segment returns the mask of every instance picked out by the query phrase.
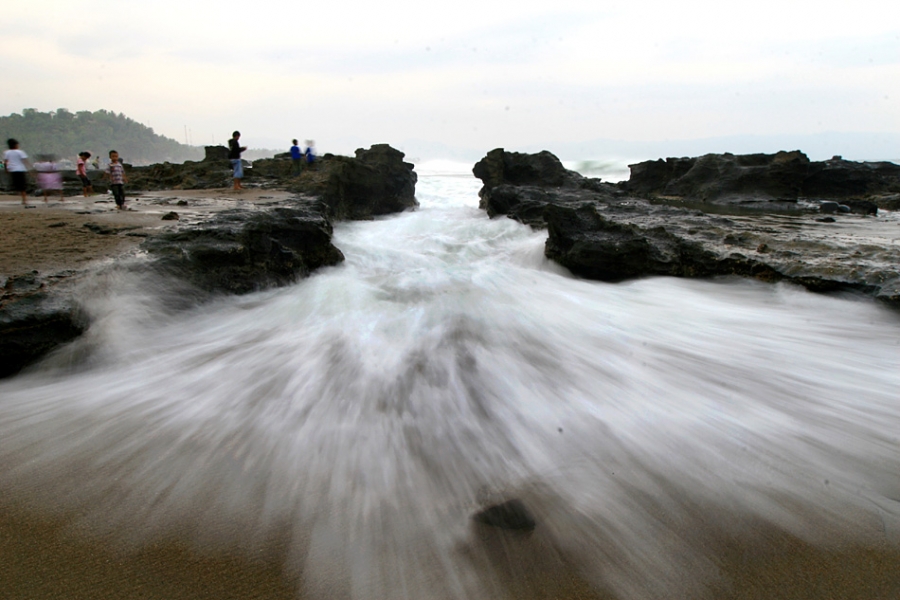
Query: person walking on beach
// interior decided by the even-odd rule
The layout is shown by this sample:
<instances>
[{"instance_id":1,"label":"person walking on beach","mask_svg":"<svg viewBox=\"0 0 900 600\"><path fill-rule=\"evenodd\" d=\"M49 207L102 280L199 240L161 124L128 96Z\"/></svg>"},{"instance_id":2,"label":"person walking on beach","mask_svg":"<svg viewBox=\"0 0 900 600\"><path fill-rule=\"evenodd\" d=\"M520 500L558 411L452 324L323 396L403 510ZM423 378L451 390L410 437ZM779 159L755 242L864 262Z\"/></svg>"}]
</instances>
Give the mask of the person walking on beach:
<instances>
[{"instance_id":1,"label":"person walking on beach","mask_svg":"<svg viewBox=\"0 0 900 600\"><path fill-rule=\"evenodd\" d=\"M243 170L242 166L241 153L248 148L240 146L239 141L241 135L239 131L234 131L232 137L229 141L229 152L228 157L232 163L233 173L234 191L242 190L241 180L243 177Z\"/></svg>"},{"instance_id":2,"label":"person walking on beach","mask_svg":"<svg viewBox=\"0 0 900 600\"><path fill-rule=\"evenodd\" d=\"M34 163L34 168L37 173L37 183L42 192L45 204L48 203L50 193L58 192L61 202L64 201L64 195L62 175L55 161L55 157L51 155L40 155L40 162Z\"/></svg>"},{"instance_id":3,"label":"person walking on beach","mask_svg":"<svg viewBox=\"0 0 900 600\"><path fill-rule=\"evenodd\" d=\"M299 175L302 169L302 162L303 154L298 144L298 139L292 139L292 147L290 148L290 152L292 163L292 176Z\"/></svg>"},{"instance_id":4,"label":"person walking on beach","mask_svg":"<svg viewBox=\"0 0 900 600\"><path fill-rule=\"evenodd\" d=\"M19 142L11 138L7 140L8 150L4 151L3 160L4 167L9 175L11 183L11 189L21 195L22 201L22 205L26 207L27 173L30 167L27 154L23 151L19 149Z\"/></svg>"},{"instance_id":5,"label":"person walking on beach","mask_svg":"<svg viewBox=\"0 0 900 600\"><path fill-rule=\"evenodd\" d=\"M127 177L125 173L124 166L119 160L118 151L112 150L109 153L110 163L105 172L104 177L110 180L110 187L114 197L118 210L125 210L125 201L124 184L127 183Z\"/></svg>"},{"instance_id":6,"label":"person walking on beach","mask_svg":"<svg viewBox=\"0 0 900 600\"><path fill-rule=\"evenodd\" d=\"M79 153L76 165L76 174L81 181L83 188L83 193L84 197L89 197L93 195L93 191L92 184L87 174L87 162L91 156L91 152L84 151Z\"/></svg>"}]
</instances>

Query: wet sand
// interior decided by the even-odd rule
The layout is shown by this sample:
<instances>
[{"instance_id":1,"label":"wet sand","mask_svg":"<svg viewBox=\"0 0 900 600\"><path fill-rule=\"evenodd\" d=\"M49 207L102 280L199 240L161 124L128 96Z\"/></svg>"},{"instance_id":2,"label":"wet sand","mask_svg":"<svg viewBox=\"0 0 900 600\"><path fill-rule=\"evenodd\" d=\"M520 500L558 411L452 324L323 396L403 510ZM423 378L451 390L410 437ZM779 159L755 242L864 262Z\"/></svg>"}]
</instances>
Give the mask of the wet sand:
<instances>
[{"instance_id":1,"label":"wet sand","mask_svg":"<svg viewBox=\"0 0 900 600\"><path fill-rule=\"evenodd\" d=\"M68 197L61 203L58 198L47 203L40 198L29 198L28 208L23 207L18 196L0 195L0 276L18 275L36 270L47 274L70 269L80 270L94 262L107 260L137 248L147 234L177 227L178 221L163 221L162 216L171 211L177 212L183 220L196 219L210 213L227 209L267 204L286 200L291 195L282 191L249 189L238 195L228 189L137 193L128 197L125 211L117 210L111 195L99 195L88 198L78 196ZM86 227L86 223L109 227L110 233L99 233ZM179 206L178 201L187 202L187 206Z\"/></svg>"},{"instance_id":2,"label":"wet sand","mask_svg":"<svg viewBox=\"0 0 900 600\"><path fill-rule=\"evenodd\" d=\"M138 598L145 600L286 600L312 597L299 592L303 585L281 568L283 557L198 552L177 544L158 544L136 551L126 551L76 533L62 521L36 517L32 512L7 508L0 511L0 597L9 600L111 600ZM672 599L771 600L893 600L900 597L900 551L883 546L867 547L853 546L819 549L779 532L760 531L753 544L724 541L714 560L719 573L689 597L673 593ZM472 532L473 559L483 561L485 574L500 599L613 600L613 596L595 588L541 535L525 536L479 527ZM684 573L685 577L695 577L699 574Z\"/></svg>"}]
</instances>

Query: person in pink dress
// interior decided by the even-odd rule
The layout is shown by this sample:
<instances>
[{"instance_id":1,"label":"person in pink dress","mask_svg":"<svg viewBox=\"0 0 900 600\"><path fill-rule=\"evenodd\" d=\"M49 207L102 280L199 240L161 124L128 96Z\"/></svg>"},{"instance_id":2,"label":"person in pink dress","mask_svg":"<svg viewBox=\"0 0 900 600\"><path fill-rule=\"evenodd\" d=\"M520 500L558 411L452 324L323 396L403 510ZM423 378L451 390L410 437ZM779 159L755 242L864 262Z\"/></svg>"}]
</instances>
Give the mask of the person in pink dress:
<instances>
[{"instance_id":1,"label":"person in pink dress","mask_svg":"<svg viewBox=\"0 0 900 600\"><path fill-rule=\"evenodd\" d=\"M48 203L49 195L58 193L60 197L60 201L64 201L64 196L62 176L55 161L55 157L51 155L41 155L39 162L34 163L34 168L37 174L37 183L43 194L45 204Z\"/></svg>"}]
</instances>

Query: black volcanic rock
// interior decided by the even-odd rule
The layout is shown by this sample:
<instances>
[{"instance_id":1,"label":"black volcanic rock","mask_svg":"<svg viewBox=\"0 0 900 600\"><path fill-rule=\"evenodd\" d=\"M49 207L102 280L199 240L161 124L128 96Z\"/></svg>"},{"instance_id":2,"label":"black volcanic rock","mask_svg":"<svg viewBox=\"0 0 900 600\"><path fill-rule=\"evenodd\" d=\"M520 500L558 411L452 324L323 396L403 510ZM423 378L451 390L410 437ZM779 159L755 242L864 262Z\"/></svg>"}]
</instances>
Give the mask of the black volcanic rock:
<instances>
[{"instance_id":1,"label":"black volcanic rock","mask_svg":"<svg viewBox=\"0 0 900 600\"><path fill-rule=\"evenodd\" d=\"M546 204L584 200L586 194L595 199L606 198L622 194L615 186L566 170L556 156L546 151L535 154L512 153L500 148L491 151L473 167L473 174L484 182L479 194L481 206L491 217L505 215L535 227L544 227L543 211Z\"/></svg>"},{"instance_id":2,"label":"black volcanic rock","mask_svg":"<svg viewBox=\"0 0 900 600\"><path fill-rule=\"evenodd\" d=\"M357 149L354 158L335 156L325 164L328 171L322 187L321 198L330 207L335 218L341 220L361 220L419 207L415 195L416 174L411 163L402 162L405 154L385 144L377 144L367 150Z\"/></svg>"},{"instance_id":3,"label":"black volcanic rock","mask_svg":"<svg viewBox=\"0 0 900 600\"><path fill-rule=\"evenodd\" d=\"M621 184L622 188L630 193L649 197L676 197L698 202L731 204L768 209L771 202L794 202L799 198L819 200L839 200L858 214L877 214L878 198L866 198L873 195L882 196L900 192L900 166L886 162L851 162L836 157L828 161L812 162L801 151L767 154L736 155L730 154L710 154L695 158L667 158L630 165L631 175L629 180Z\"/></svg>"},{"instance_id":4,"label":"black volcanic rock","mask_svg":"<svg viewBox=\"0 0 900 600\"><path fill-rule=\"evenodd\" d=\"M205 162L228 160L229 149L227 147L220 145L216 145L212 146L204 146L205 156L203 160Z\"/></svg>"},{"instance_id":5,"label":"black volcanic rock","mask_svg":"<svg viewBox=\"0 0 900 600\"><path fill-rule=\"evenodd\" d=\"M900 165L888 162L856 162L844 160L837 157L827 161L811 163L809 171L802 184L802 195L811 198L859 198L875 194L890 194L900 192ZM844 204L850 204L844 200Z\"/></svg>"},{"instance_id":6,"label":"black volcanic rock","mask_svg":"<svg viewBox=\"0 0 900 600\"><path fill-rule=\"evenodd\" d=\"M318 201L298 200L290 207L279 207L257 212L237 210L220 213L208 221L173 232L160 234L149 239L141 246L156 259L152 264L153 269L188 281L207 291L241 294L269 287L290 284L320 267L337 264L343 260L343 254L331 244L332 227L325 205Z\"/></svg>"},{"instance_id":7,"label":"black volcanic rock","mask_svg":"<svg viewBox=\"0 0 900 600\"><path fill-rule=\"evenodd\" d=\"M574 174L565 169L557 157L548 151L532 154L509 152L500 147L491 151L473 167L473 172L476 177L482 180L484 186L482 191L486 191L503 184L510 184L516 186L562 187L568 183Z\"/></svg>"},{"instance_id":8,"label":"black volcanic rock","mask_svg":"<svg viewBox=\"0 0 900 600\"><path fill-rule=\"evenodd\" d=\"M491 160L474 170L485 178L481 205L492 217L501 213L532 226L546 224L548 231L545 255L580 276L610 282L651 275L687 277L744 276L771 282L790 281L817 292L850 291L865 293L900 309L900 249L880 242L884 235L893 235L891 223L843 212L852 210L863 215L873 214L874 199L845 199L835 204L838 218L821 218L818 209L780 211L774 220L769 213L789 203L773 202L777 194L795 193L793 178L813 168L800 152L743 157L710 155L701 158L652 161L632 166L632 180L622 186L646 197L631 196L606 184L571 174L561 178L557 172L545 181L529 179L527 186L498 182L498 166L504 157L493 150ZM700 202L695 206L716 208L710 212L686 208L678 199L668 203L663 195L674 192L696 194L708 199L726 199L725 207ZM733 216L720 213L731 203L754 203L754 211ZM836 236L830 223L846 223L851 228ZM527 165L529 161L517 155L513 159ZM542 185L561 181L562 186Z\"/></svg>"},{"instance_id":9,"label":"black volcanic rock","mask_svg":"<svg viewBox=\"0 0 900 600\"><path fill-rule=\"evenodd\" d=\"M529 532L533 531L537 525L534 517L521 500L517 499L512 499L507 501L487 507L475 513L472 517L476 522L506 530Z\"/></svg>"},{"instance_id":10,"label":"black volcanic rock","mask_svg":"<svg viewBox=\"0 0 900 600\"><path fill-rule=\"evenodd\" d=\"M68 290L51 291L42 277L33 274L9 278L0 289L0 378L12 375L56 347L79 336L87 328L87 320L78 308Z\"/></svg>"},{"instance_id":11,"label":"black volcanic rock","mask_svg":"<svg viewBox=\"0 0 900 600\"><path fill-rule=\"evenodd\" d=\"M798 151L773 154L734 155L730 154L710 154L697 158L673 158L630 165L632 177L621 186L629 192L647 195L676 196L704 202L746 203L779 201L784 202L795 202L801 194L802 184L808 173L810 162L804 154Z\"/></svg>"},{"instance_id":12,"label":"black volcanic rock","mask_svg":"<svg viewBox=\"0 0 900 600\"><path fill-rule=\"evenodd\" d=\"M416 207L414 165L403 161L404 154L383 143L357 152L355 157L325 155L298 177L291 176L290 159L279 158L257 161L244 174L255 185L287 188L303 194L278 207L253 206L217 213L199 223L179 221L178 230L151 234L142 246L151 260L127 268L147 270L150 277L174 278L193 291L204 290L192 298L200 301L211 293L246 293L270 287L290 284L319 268L340 263L345 257L332 243L332 219L368 219ZM78 336L88 325L86 317L79 312L64 282L46 286L40 280L29 289L22 277L0 281L7 288L0 291L0 377L10 375L58 345ZM198 189L231 187L231 168L223 147L209 146L204 161L134 167L126 165L130 189ZM117 234L125 229L87 223L88 230L103 235ZM74 273L60 278L63 282L86 274ZM178 218L174 211L162 218Z\"/></svg>"}]
</instances>

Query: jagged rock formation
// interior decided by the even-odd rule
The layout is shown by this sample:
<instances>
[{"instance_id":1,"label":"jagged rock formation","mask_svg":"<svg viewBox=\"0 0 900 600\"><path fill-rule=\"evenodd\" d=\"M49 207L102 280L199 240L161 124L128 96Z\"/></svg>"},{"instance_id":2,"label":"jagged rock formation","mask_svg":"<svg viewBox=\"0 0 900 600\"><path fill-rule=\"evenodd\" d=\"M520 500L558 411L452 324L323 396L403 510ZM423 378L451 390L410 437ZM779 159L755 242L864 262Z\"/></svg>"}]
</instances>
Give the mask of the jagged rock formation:
<instances>
[{"instance_id":1,"label":"jagged rock formation","mask_svg":"<svg viewBox=\"0 0 900 600\"><path fill-rule=\"evenodd\" d=\"M286 285L306 276L319 267L333 265L343 261L343 255L331 242L332 226L327 214L327 207L321 202L297 200L292 207L278 207L269 211L248 213L242 210L223 212L206 222L176 232L160 234L147 240L142 246L155 259L151 266L156 271L183 279L206 291L240 294L275 286Z\"/></svg>"},{"instance_id":2,"label":"jagged rock formation","mask_svg":"<svg viewBox=\"0 0 900 600\"><path fill-rule=\"evenodd\" d=\"M290 177L290 160L273 159L258 161L259 169L247 169L248 179L264 185L287 187L299 194L285 206L244 208L218 213L202 222L180 222L178 231L152 235L141 245L151 259L137 267L149 276L175 279L200 292L198 299L217 293L241 294L294 282L321 267L341 263L344 255L331 242L333 220L372 218L416 207L415 186L417 179L412 164L403 162L404 154L384 144L356 151L356 157L327 156L296 178ZM85 274L72 272L49 281L41 278L0 280L0 372L0 377L11 375L49 351L81 334L89 324L65 282ZM198 189L231 186L231 167L215 147L209 147L205 161L127 168L130 189Z\"/></svg>"},{"instance_id":3,"label":"jagged rock formation","mask_svg":"<svg viewBox=\"0 0 900 600\"><path fill-rule=\"evenodd\" d=\"M79 336L87 328L87 319L79 310L69 290L64 287L54 288L51 281L35 273L7 279L0 289L0 377L5 377L13 374L54 348Z\"/></svg>"},{"instance_id":4,"label":"jagged rock formation","mask_svg":"<svg viewBox=\"0 0 900 600\"><path fill-rule=\"evenodd\" d=\"M710 154L695 158L667 158L630 165L631 177L622 187L629 193L652 197L676 197L694 201L724 204L738 204L770 210L772 202L791 203L803 198L815 200L830 199L839 200L857 213L875 214L879 198L900 192L900 166L885 162L852 162L836 157L828 161L812 162L800 150L773 154L734 155L730 154Z\"/></svg>"},{"instance_id":5,"label":"jagged rock formation","mask_svg":"<svg viewBox=\"0 0 900 600\"><path fill-rule=\"evenodd\" d=\"M473 172L484 184L479 192L480 206L490 216L507 215L521 222L539 227L544 225L543 211L546 204L620 196L624 193L613 185L604 183L597 179L586 178L577 173L565 169L557 157L546 151L534 154L508 152L502 149L494 149L474 166Z\"/></svg>"},{"instance_id":6,"label":"jagged rock formation","mask_svg":"<svg viewBox=\"0 0 900 600\"><path fill-rule=\"evenodd\" d=\"M491 215L503 214L536 227L548 227L545 255L583 277L613 282L648 275L691 277L738 275L770 281L787 280L821 292L851 290L868 294L900 309L900 248L890 242L891 224L872 217L837 212L830 222L843 224L841 236L837 236L816 209L796 210L789 214L771 212L783 204L760 199L788 193L794 188L790 174L808 163L800 152L735 160L733 156L652 161L633 169L633 179L616 186L554 171L544 180L534 175L518 186L502 175L510 164L526 170L530 164L549 164L546 154L528 156L495 149L472 170L484 183L481 193L482 207ZM754 214L712 214L665 203L652 193L660 191L696 194L693 199L725 198L744 207L744 200L757 205ZM866 191L892 189L888 175L898 166L886 163L876 168L836 165L837 172L871 175ZM840 197L846 189L839 186L834 197ZM721 182L715 179L718 172L725 173ZM829 194L827 185L818 189ZM636 196L642 192L652 199Z\"/></svg>"}]
</instances>

